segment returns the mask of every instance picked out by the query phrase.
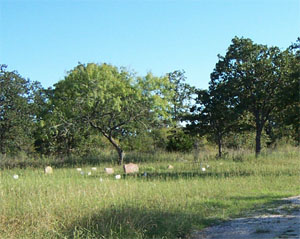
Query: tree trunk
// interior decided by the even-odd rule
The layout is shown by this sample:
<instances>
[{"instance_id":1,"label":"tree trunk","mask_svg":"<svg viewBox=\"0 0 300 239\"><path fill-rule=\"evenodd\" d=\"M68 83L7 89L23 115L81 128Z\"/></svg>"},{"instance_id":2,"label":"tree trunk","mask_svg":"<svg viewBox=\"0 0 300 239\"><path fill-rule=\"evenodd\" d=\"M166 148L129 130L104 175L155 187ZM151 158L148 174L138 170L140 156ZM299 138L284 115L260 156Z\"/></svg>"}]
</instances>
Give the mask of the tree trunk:
<instances>
[{"instance_id":1,"label":"tree trunk","mask_svg":"<svg viewBox=\"0 0 300 239\"><path fill-rule=\"evenodd\" d=\"M258 157L261 151L261 139L262 127L257 127L256 132L256 147L255 154L256 152L256 157Z\"/></svg>"},{"instance_id":2,"label":"tree trunk","mask_svg":"<svg viewBox=\"0 0 300 239\"><path fill-rule=\"evenodd\" d=\"M103 135L109 140L116 150L118 154L118 164L121 165L123 164L124 160L124 158L125 154L123 150L112 137L107 136Z\"/></svg>"},{"instance_id":3,"label":"tree trunk","mask_svg":"<svg viewBox=\"0 0 300 239\"><path fill-rule=\"evenodd\" d=\"M221 158L222 156L222 141L219 137L218 142L218 157Z\"/></svg>"},{"instance_id":4,"label":"tree trunk","mask_svg":"<svg viewBox=\"0 0 300 239\"><path fill-rule=\"evenodd\" d=\"M255 152L256 157L258 157L261 151L261 136L263 128L265 121L263 121L263 117L260 113L259 110L255 110L257 111L255 112L254 113L256 125L256 136L255 141L256 145Z\"/></svg>"},{"instance_id":5,"label":"tree trunk","mask_svg":"<svg viewBox=\"0 0 300 239\"><path fill-rule=\"evenodd\" d=\"M116 150L118 154L118 164L121 165L123 164L124 160L124 158L125 154L123 150L114 139L111 134L107 133L102 130L103 129L99 127L92 122L90 120L90 125L94 128L98 130L102 133L104 137L108 139L111 144L113 145Z\"/></svg>"},{"instance_id":6,"label":"tree trunk","mask_svg":"<svg viewBox=\"0 0 300 239\"><path fill-rule=\"evenodd\" d=\"M218 157L221 158L222 156L222 138L223 134L219 131L220 132L217 132L216 138L216 142L218 146Z\"/></svg>"},{"instance_id":7,"label":"tree trunk","mask_svg":"<svg viewBox=\"0 0 300 239\"><path fill-rule=\"evenodd\" d=\"M121 165L123 164L124 160L125 153L124 152L121 148L116 148L118 153L119 159L118 164Z\"/></svg>"},{"instance_id":8,"label":"tree trunk","mask_svg":"<svg viewBox=\"0 0 300 239\"><path fill-rule=\"evenodd\" d=\"M222 156L222 145L219 141L218 148L218 157L221 158Z\"/></svg>"}]
</instances>

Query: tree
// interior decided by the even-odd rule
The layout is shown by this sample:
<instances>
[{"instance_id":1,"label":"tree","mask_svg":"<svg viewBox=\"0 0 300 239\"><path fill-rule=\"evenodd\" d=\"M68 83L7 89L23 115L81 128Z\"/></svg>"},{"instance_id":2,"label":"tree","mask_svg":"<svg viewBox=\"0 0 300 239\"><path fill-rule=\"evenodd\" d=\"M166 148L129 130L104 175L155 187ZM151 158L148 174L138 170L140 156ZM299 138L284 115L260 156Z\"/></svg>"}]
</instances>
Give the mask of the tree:
<instances>
[{"instance_id":1,"label":"tree","mask_svg":"<svg viewBox=\"0 0 300 239\"><path fill-rule=\"evenodd\" d=\"M37 89L41 87L38 82L33 83L25 79L15 71L6 71L7 65L0 65L0 154L14 154L20 151L24 151L29 152L33 151L33 138L32 136L34 127L34 123L36 119L35 108L35 102Z\"/></svg>"},{"instance_id":2,"label":"tree","mask_svg":"<svg viewBox=\"0 0 300 239\"><path fill-rule=\"evenodd\" d=\"M284 103L281 100L283 90L289 83L287 80L287 72L288 58L286 52L281 52L278 47L268 47L264 45L256 44L251 40L242 38L235 37L228 49L225 57L219 56L219 60L214 71L214 76L213 80L216 84L226 88L229 93L229 102L238 112L250 112L253 116L256 132L256 148L255 150L257 157L261 150L261 135L265 125L278 105Z\"/></svg>"},{"instance_id":3,"label":"tree","mask_svg":"<svg viewBox=\"0 0 300 239\"><path fill-rule=\"evenodd\" d=\"M60 106L56 109L62 112L68 123L75 124L81 124L82 127L87 124L103 135L112 145L116 150L119 158L118 163L123 165L124 155L124 151L121 144L123 138L128 136L137 134L140 129L147 130L150 125L159 121L160 118L167 118L166 110L168 106L168 102L163 96L168 94L169 84L167 78L161 78L155 77L150 74L143 78L135 76L123 68L119 69L111 65L105 64L101 65L90 63L86 65L80 64L70 71L63 81L58 82L55 86L53 98L55 99L54 105Z\"/></svg>"},{"instance_id":4,"label":"tree","mask_svg":"<svg viewBox=\"0 0 300 239\"><path fill-rule=\"evenodd\" d=\"M38 151L43 154L69 155L73 153L81 154L86 150L82 147L89 138L92 133L90 128L88 124L83 125L78 119L78 117L70 117L68 110L65 106L69 106L65 101L59 98L55 98L53 94L53 90L49 89L46 94L48 98L47 102L40 102L42 103L39 116L40 116L37 125L37 129L35 133L35 146Z\"/></svg>"},{"instance_id":5,"label":"tree","mask_svg":"<svg viewBox=\"0 0 300 239\"><path fill-rule=\"evenodd\" d=\"M188 120L187 129L194 134L207 135L211 136L213 140L218 146L218 156L221 157L222 153L223 140L226 135L232 131L234 127L237 127L236 123L237 121L237 114L234 109L231 108L226 97L226 88L221 87L214 84L214 81L211 80L209 90L196 90L197 94L196 103L191 109L191 114L186 117L186 120Z\"/></svg>"},{"instance_id":6,"label":"tree","mask_svg":"<svg viewBox=\"0 0 300 239\"><path fill-rule=\"evenodd\" d=\"M291 125L294 131L294 137L299 146L300 140L299 122L300 118L300 91L299 87L300 77L300 36L296 42L290 46L287 50L287 56L289 60L288 82L287 83L283 93L283 99L285 102L282 107L278 107L282 116L284 125Z\"/></svg>"},{"instance_id":7,"label":"tree","mask_svg":"<svg viewBox=\"0 0 300 239\"><path fill-rule=\"evenodd\" d=\"M172 93L170 98L171 108L172 123L176 126L180 121L185 113L188 111L191 106L190 103L195 90L194 87L190 86L189 84L185 83L186 78L184 74L185 74L185 71L183 71L177 70L167 74L169 80L171 84L170 83Z\"/></svg>"}]
</instances>

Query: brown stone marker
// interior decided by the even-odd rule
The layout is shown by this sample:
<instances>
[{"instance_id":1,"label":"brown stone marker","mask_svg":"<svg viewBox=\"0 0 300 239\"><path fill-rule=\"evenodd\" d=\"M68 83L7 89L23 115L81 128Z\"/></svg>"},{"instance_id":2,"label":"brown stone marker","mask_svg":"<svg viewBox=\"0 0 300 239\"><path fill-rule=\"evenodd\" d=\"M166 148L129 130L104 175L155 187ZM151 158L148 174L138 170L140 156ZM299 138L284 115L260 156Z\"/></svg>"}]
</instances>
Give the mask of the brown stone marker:
<instances>
[{"instance_id":1,"label":"brown stone marker","mask_svg":"<svg viewBox=\"0 0 300 239\"><path fill-rule=\"evenodd\" d=\"M137 164L129 163L130 164L126 164L123 166L124 170L124 171L126 174L138 172L139 170L139 168Z\"/></svg>"},{"instance_id":2,"label":"brown stone marker","mask_svg":"<svg viewBox=\"0 0 300 239\"><path fill-rule=\"evenodd\" d=\"M169 166L166 168L170 169L174 169L175 168L171 165L167 165Z\"/></svg>"},{"instance_id":3,"label":"brown stone marker","mask_svg":"<svg viewBox=\"0 0 300 239\"><path fill-rule=\"evenodd\" d=\"M114 169L112 168L104 168L104 171L108 174L113 174L114 173Z\"/></svg>"}]
</instances>

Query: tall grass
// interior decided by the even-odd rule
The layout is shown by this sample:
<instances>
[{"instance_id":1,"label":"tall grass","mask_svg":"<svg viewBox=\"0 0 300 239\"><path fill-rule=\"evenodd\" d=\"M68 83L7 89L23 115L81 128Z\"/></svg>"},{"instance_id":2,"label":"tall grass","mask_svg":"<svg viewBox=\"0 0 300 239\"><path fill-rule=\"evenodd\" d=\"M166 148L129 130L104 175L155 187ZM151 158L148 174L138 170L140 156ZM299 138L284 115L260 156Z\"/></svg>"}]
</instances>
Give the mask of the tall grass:
<instances>
[{"instance_id":1,"label":"tall grass","mask_svg":"<svg viewBox=\"0 0 300 239\"><path fill-rule=\"evenodd\" d=\"M96 165L83 165L82 171L86 173L82 176L74 167L62 168L54 168L54 175L45 175L42 168L19 168L0 170L0 238L141 238L187 238L190 232L195 229L199 229L226 219L239 216L267 205L283 197L300 194L299 181L299 151L295 147L274 152L266 152L261 158L255 158L252 154L230 153L223 159L216 160L213 156L200 155L199 159L191 155L162 154L157 160L140 160L140 173L136 175L123 175L122 168L109 161L103 162ZM121 180L116 180L113 175L105 175L102 168L113 166L116 174L122 175ZM175 169L167 170L167 164L172 164ZM91 171L91 166L97 166L98 171ZM19 179L12 178L15 174L19 175ZM90 170L93 175L86 175ZM201 171L204 166L207 171Z\"/></svg>"}]
</instances>

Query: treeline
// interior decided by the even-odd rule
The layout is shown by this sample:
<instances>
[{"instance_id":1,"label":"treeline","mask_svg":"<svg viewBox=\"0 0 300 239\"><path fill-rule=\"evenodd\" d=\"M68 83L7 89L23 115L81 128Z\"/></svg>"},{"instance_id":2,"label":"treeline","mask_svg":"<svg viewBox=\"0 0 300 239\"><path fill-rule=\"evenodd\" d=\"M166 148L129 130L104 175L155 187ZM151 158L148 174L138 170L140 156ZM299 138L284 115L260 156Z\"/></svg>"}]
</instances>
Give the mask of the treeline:
<instances>
[{"instance_id":1,"label":"treeline","mask_svg":"<svg viewBox=\"0 0 300 239\"><path fill-rule=\"evenodd\" d=\"M28 154L53 155L87 154L96 153L108 147L115 149L118 154L118 163L122 164L126 151L155 151L159 150L178 151L189 151L202 144L217 144L221 158L223 146L234 148L245 147L254 147L256 154L259 154L263 146L274 147L279 140L284 139L299 145L299 109L300 49L300 38L286 50L255 43L249 39L235 37L224 56L220 56L215 68L211 74L208 90L196 89L185 82L186 78L183 71L178 70L161 77L153 76L150 72L142 78L124 68L118 68L108 64L80 63L52 88L44 89L39 82L33 82L25 79L15 71L10 72L5 65L0 65L0 152L4 155L15 155L21 152Z\"/></svg>"}]
</instances>

